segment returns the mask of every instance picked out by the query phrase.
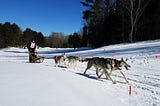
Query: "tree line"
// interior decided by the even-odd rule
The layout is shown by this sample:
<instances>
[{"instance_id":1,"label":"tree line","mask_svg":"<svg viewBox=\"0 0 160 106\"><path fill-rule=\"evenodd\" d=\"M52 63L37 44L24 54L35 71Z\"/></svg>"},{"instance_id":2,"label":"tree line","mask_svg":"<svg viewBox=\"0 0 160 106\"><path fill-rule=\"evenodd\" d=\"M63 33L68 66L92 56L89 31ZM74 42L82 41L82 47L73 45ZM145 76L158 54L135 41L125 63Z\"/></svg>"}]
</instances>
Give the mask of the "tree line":
<instances>
[{"instance_id":1,"label":"tree line","mask_svg":"<svg viewBox=\"0 0 160 106\"><path fill-rule=\"evenodd\" d=\"M59 32L52 32L49 36L45 36L45 42L44 46L46 47L59 48L77 48L81 47L81 35L76 32L73 32L75 33L68 35L63 34L65 33Z\"/></svg>"},{"instance_id":2,"label":"tree line","mask_svg":"<svg viewBox=\"0 0 160 106\"><path fill-rule=\"evenodd\" d=\"M27 43L31 41L33 38L36 41L38 46L43 47L54 47L58 48L67 47L73 47L75 48L80 47L80 36L79 34L75 32L74 34L68 35L68 36L60 32L54 32L50 35L49 36L45 36L40 32L33 31L32 29L28 28L26 28L23 32L18 25L14 23L12 24L9 22L5 22L4 24L0 23L0 48L13 47L26 47Z\"/></svg>"},{"instance_id":3,"label":"tree line","mask_svg":"<svg viewBox=\"0 0 160 106\"><path fill-rule=\"evenodd\" d=\"M83 46L87 46L96 47L112 44L122 43L129 42L134 42L148 40L160 39L160 29L159 31L160 25L160 1L158 0L84 0L80 2L86 9L83 12L83 17L82 17L84 21L83 24L84 24L83 29L83 34L82 38Z\"/></svg>"},{"instance_id":4,"label":"tree line","mask_svg":"<svg viewBox=\"0 0 160 106\"><path fill-rule=\"evenodd\" d=\"M74 32L73 34L67 35L61 32L53 32L48 36L44 36L41 32L37 32L27 27L23 32L17 24L8 22L4 23L5 24L0 23L0 48L11 47L24 47L33 37L37 41L38 45L42 47L54 47L58 48L67 47L77 48L82 47L93 47L93 48L112 44L125 43L129 43L133 42L149 40L160 39L160 29L159 31L160 25L160 0L82 0L79 5L83 5L85 9L82 14L83 24L82 30L80 33Z\"/></svg>"},{"instance_id":5,"label":"tree line","mask_svg":"<svg viewBox=\"0 0 160 106\"><path fill-rule=\"evenodd\" d=\"M23 32L18 25L14 23L12 24L9 22L5 22L4 24L0 24L0 48L13 47L22 47L26 46L29 41L31 41L31 39L35 39L37 41L38 45L43 46L44 46L45 42L43 34L41 32L37 32L30 29L31 28L26 28L25 32L24 30Z\"/></svg>"}]
</instances>

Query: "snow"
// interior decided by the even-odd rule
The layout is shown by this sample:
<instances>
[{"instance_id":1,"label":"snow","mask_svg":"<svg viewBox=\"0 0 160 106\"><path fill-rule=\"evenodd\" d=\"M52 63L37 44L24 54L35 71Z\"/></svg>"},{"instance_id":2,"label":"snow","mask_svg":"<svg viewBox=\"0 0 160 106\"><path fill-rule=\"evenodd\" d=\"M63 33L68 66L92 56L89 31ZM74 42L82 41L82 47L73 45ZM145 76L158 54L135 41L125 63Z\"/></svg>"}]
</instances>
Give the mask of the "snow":
<instances>
[{"instance_id":1,"label":"snow","mask_svg":"<svg viewBox=\"0 0 160 106\"><path fill-rule=\"evenodd\" d=\"M160 40L153 40L155 41L150 41L134 43L130 44L122 44L106 46L95 49L85 48L78 49L64 48L40 48L37 50L39 54L45 56L45 59L43 63L28 63L28 53L27 49L17 48L12 47L3 49L0 50L0 106L160 106L160 45ZM118 82L114 85L110 80L106 80L104 75L101 80L98 80L94 68L89 69L85 75L83 73L86 67L87 63L85 62L79 62L77 66L61 67L55 67L53 56L61 54L65 52L67 56L76 55L83 57L93 57L97 56L102 57L112 57L118 59L125 58L129 58L128 62L131 66L130 70L122 70L125 74L128 79L129 84L125 83L123 76L118 71L114 71L111 76L111 77ZM129 95L129 89L131 85L132 89L131 95Z\"/></svg>"}]
</instances>

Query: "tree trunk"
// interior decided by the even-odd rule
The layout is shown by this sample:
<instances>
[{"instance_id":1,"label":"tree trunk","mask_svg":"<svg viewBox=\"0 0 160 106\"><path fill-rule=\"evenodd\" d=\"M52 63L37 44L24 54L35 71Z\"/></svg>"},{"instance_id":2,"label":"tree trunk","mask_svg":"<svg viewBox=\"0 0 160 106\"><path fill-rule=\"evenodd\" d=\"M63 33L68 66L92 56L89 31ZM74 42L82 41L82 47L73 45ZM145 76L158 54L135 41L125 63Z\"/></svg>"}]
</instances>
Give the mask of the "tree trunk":
<instances>
[{"instance_id":1,"label":"tree trunk","mask_svg":"<svg viewBox=\"0 0 160 106\"><path fill-rule=\"evenodd\" d=\"M134 22L133 15L133 8L134 10L133 4L133 0L130 0L131 7L130 16L131 24L130 22L131 26L131 29L129 35L129 42L131 43L133 40L133 32L134 28L134 24L133 20Z\"/></svg>"}]
</instances>

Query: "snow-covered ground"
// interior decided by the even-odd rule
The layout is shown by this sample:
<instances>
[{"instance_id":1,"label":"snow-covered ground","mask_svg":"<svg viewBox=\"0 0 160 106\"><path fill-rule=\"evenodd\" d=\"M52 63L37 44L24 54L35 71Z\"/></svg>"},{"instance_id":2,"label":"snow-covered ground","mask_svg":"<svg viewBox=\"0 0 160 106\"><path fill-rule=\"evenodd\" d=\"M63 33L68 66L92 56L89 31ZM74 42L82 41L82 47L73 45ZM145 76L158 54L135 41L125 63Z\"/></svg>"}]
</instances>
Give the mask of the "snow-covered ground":
<instances>
[{"instance_id":1,"label":"snow-covered ground","mask_svg":"<svg viewBox=\"0 0 160 106\"><path fill-rule=\"evenodd\" d=\"M73 50L73 49L40 48L37 50L39 54L45 56L45 59L43 63L28 63L28 54L27 49L17 48L8 48L0 50L0 106L160 106L160 40L152 41L134 43L130 44L123 44L107 46L95 49L89 49L85 48ZM113 72L111 77L118 82L114 84L110 81L105 79L105 76L102 77L102 80L98 80L94 68L89 69L85 75L83 73L86 67L87 63L83 62L84 63L79 62L77 66L63 67L55 67L53 56L61 54L65 52L67 56L76 55L83 57L112 57L118 59L125 58L129 58L128 62L131 66L130 70L122 70L125 74L131 84L126 84L124 79L121 74L117 71ZM132 92L129 96L129 89L130 85L132 88Z\"/></svg>"}]
</instances>

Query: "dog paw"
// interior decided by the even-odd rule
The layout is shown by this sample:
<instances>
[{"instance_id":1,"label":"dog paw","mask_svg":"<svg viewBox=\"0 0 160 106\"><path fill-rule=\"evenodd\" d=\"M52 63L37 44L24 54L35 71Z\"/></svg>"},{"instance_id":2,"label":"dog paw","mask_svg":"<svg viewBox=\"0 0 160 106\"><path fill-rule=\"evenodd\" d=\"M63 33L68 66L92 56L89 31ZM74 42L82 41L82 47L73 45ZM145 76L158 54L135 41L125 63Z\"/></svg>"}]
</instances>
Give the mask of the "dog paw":
<instances>
[{"instance_id":1,"label":"dog paw","mask_svg":"<svg viewBox=\"0 0 160 106\"><path fill-rule=\"evenodd\" d=\"M114 81L113 84L116 84L116 81Z\"/></svg>"}]
</instances>

